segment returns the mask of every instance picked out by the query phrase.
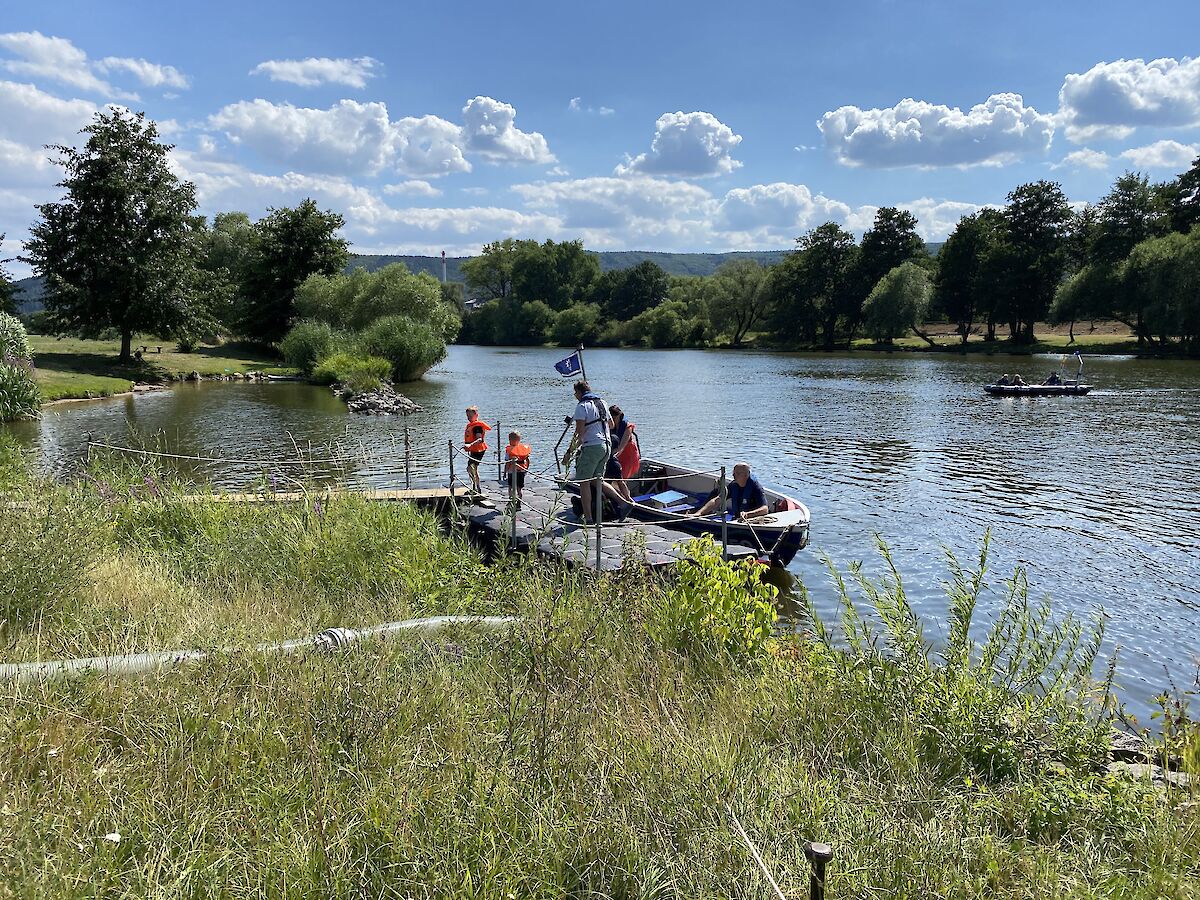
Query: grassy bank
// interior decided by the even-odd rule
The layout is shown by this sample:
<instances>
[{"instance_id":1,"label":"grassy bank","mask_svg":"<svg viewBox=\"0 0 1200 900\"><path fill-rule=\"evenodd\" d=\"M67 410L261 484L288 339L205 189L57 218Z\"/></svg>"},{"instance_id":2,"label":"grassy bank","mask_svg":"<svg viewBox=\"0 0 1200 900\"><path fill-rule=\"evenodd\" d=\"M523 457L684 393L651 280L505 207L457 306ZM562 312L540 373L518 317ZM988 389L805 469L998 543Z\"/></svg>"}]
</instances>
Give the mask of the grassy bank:
<instances>
[{"instance_id":1,"label":"grassy bank","mask_svg":"<svg viewBox=\"0 0 1200 900\"><path fill-rule=\"evenodd\" d=\"M856 350L891 350L913 352L955 352L997 354L1010 354L1073 353L1077 350L1085 354L1138 355L1160 355L1153 349L1138 345L1136 337L1126 325L1114 322L1079 323L1075 326L1073 341L1068 326L1039 323L1035 326L1035 344L1015 344L1008 339L1006 330L1000 330L996 341L985 341L982 334L972 333L965 345L952 326L944 324L929 325L921 329L933 340L933 345L913 333L896 339L890 348L881 346L867 338L856 339L851 347Z\"/></svg>"},{"instance_id":2,"label":"grassy bank","mask_svg":"<svg viewBox=\"0 0 1200 900\"><path fill-rule=\"evenodd\" d=\"M130 390L134 382L157 383L186 378L192 371L208 377L257 371L273 374L295 374L295 370L284 366L279 358L260 347L235 343L216 346L201 346L188 354L177 350L174 343L149 336L140 336L133 342L136 348L149 347L141 361L129 364L118 363L120 342L39 335L30 335L37 371L37 379L45 401L73 398L102 397Z\"/></svg>"},{"instance_id":3,"label":"grassy bank","mask_svg":"<svg viewBox=\"0 0 1200 900\"><path fill-rule=\"evenodd\" d=\"M1193 802L1102 771L1108 728L1102 689L1076 676L1090 657L1086 631L1054 627L1015 594L991 598L1008 613L990 643L971 645L973 573L950 573L952 637L941 655L927 650L895 582L866 587L887 628L861 625L874 640L836 648L820 638L763 640L760 608L739 606L736 571L701 565L668 585L634 567L601 577L576 576L523 559L489 564L409 507L345 500L270 507L183 503L157 471L99 463L87 480L68 487L23 484L11 444L0 444L0 480L36 504L0 514L0 603L5 623L0 661L254 642L448 611L521 616L512 632L488 635L462 630L428 641L370 642L338 654L283 657L237 654L146 677L0 686L0 896L751 897L768 893L726 810L732 807L789 896L806 895L805 839L833 844L830 897L1193 897L1200 888L1200 814Z\"/></svg>"}]
</instances>

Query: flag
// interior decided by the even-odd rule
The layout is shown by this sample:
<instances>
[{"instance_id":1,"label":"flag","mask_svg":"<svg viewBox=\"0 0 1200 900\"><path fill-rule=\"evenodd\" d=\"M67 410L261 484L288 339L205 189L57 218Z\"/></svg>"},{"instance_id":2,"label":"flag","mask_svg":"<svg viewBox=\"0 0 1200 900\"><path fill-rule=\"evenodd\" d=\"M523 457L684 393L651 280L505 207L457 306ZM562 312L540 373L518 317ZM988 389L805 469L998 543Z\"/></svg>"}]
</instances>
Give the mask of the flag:
<instances>
[{"instance_id":1,"label":"flag","mask_svg":"<svg viewBox=\"0 0 1200 900\"><path fill-rule=\"evenodd\" d=\"M582 365L580 355L578 350L566 358L558 362L554 366L558 373L564 377L571 377L582 373Z\"/></svg>"}]
</instances>

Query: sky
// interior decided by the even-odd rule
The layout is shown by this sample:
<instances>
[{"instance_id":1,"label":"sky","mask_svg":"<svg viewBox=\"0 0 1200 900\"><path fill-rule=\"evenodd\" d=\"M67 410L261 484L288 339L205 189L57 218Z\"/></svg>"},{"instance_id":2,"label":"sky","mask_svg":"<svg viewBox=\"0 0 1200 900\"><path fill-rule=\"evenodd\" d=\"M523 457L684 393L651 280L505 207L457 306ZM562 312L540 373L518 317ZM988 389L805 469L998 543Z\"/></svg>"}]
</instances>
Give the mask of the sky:
<instances>
[{"instance_id":1,"label":"sky","mask_svg":"<svg viewBox=\"0 0 1200 900\"><path fill-rule=\"evenodd\" d=\"M910 209L926 240L943 240L961 216L1003 201L1014 186L1042 178L1059 181L1074 203L1095 202L1126 169L1163 181L1185 170L1200 152L1200 3L1169 0L1141 4L1067 0L860 0L856 2L542 2L435 4L250 0L195 3L0 0L0 258L17 256L42 203L62 195L44 144L72 143L97 110L111 104L147 113L171 144L174 170L195 184L202 214L241 209L254 217L309 197L346 217L343 233L356 252L465 255L498 238L579 239L594 250L720 251L787 248L802 233L831 219L860 234L881 205ZM20 278L30 270L18 261L6 267Z\"/></svg>"}]
</instances>

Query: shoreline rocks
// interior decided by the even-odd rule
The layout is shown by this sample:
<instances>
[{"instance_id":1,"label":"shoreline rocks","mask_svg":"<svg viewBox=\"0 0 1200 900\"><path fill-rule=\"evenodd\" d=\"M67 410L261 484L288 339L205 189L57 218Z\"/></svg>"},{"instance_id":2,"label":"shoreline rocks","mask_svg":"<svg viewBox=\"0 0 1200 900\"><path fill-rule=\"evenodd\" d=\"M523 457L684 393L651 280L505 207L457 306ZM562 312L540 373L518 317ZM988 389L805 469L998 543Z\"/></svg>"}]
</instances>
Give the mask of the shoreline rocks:
<instances>
[{"instance_id":1,"label":"shoreline rocks","mask_svg":"<svg viewBox=\"0 0 1200 900\"><path fill-rule=\"evenodd\" d=\"M346 401L349 412L368 415L397 415L404 416L422 411L422 407L399 392L390 384L385 384L376 390L359 394L355 394L336 385L333 388L334 393Z\"/></svg>"}]
</instances>

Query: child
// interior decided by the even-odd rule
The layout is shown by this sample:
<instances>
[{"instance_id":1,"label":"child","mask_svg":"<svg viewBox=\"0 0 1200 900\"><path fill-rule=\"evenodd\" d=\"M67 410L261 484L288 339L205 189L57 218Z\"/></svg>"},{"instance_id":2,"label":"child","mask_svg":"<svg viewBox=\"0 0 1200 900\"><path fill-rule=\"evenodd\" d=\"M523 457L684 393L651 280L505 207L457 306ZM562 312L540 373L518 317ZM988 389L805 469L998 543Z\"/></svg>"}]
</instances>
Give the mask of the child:
<instances>
[{"instance_id":1,"label":"child","mask_svg":"<svg viewBox=\"0 0 1200 900\"><path fill-rule=\"evenodd\" d=\"M513 431L508 435L509 442L506 448L506 469L510 499L516 498L516 508L520 508L525 477L529 467L530 447L521 443L521 436L519 432Z\"/></svg>"},{"instance_id":2,"label":"child","mask_svg":"<svg viewBox=\"0 0 1200 900\"><path fill-rule=\"evenodd\" d=\"M481 493L479 473L479 464L488 448L485 437L491 426L479 418L477 406L470 406L466 408L467 423L464 433L464 441L462 447L468 454L470 459L467 465L467 470L475 493Z\"/></svg>"}]
</instances>

